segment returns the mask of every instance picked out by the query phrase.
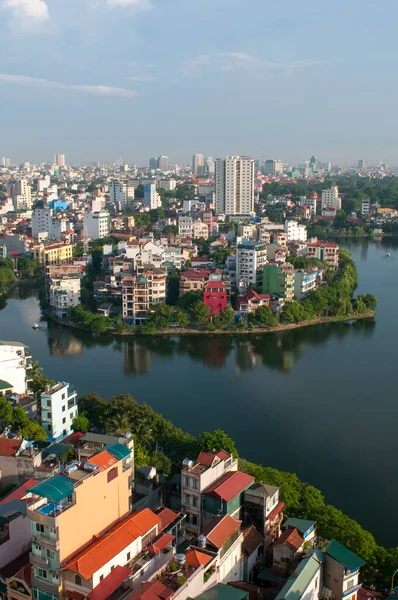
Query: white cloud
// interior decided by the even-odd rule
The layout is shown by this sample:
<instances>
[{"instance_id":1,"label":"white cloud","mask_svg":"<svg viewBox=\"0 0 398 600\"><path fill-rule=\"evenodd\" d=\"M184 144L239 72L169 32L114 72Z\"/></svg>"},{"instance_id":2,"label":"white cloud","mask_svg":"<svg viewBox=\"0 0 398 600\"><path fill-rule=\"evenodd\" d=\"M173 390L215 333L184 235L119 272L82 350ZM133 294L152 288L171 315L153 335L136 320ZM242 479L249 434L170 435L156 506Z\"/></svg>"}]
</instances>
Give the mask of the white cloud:
<instances>
[{"instance_id":1,"label":"white cloud","mask_svg":"<svg viewBox=\"0 0 398 600\"><path fill-rule=\"evenodd\" d=\"M10 10L15 18L23 22L40 23L50 19L48 7L44 0L2 0L1 7Z\"/></svg>"},{"instance_id":2,"label":"white cloud","mask_svg":"<svg viewBox=\"0 0 398 600\"><path fill-rule=\"evenodd\" d=\"M66 92L76 92L107 96L116 96L130 98L134 98L137 93L133 90L117 87L102 85L70 85L45 79L19 75L3 74L0 73L0 84L7 84L29 86L58 90Z\"/></svg>"},{"instance_id":3,"label":"white cloud","mask_svg":"<svg viewBox=\"0 0 398 600\"><path fill-rule=\"evenodd\" d=\"M130 81L139 82L151 82L157 80L157 77L156 77L149 75L137 75L133 76L127 76L126 79Z\"/></svg>"},{"instance_id":4,"label":"white cloud","mask_svg":"<svg viewBox=\"0 0 398 600\"><path fill-rule=\"evenodd\" d=\"M121 7L132 6L139 9L144 10L148 10L152 8L151 0L106 0L107 4L111 6L116 6Z\"/></svg>"}]
</instances>

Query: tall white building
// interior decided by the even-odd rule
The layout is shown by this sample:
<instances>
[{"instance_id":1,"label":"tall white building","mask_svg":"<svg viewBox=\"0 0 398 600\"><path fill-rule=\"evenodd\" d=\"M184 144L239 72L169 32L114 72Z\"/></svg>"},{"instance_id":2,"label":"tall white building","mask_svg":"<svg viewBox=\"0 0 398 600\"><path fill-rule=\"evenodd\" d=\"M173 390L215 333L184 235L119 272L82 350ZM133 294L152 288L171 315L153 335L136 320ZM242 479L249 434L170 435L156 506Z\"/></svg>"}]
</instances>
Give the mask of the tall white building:
<instances>
[{"instance_id":1,"label":"tall white building","mask_svg":"<svg viewBox=\"0 0 398 600\"><path fill-rule=\"evenodd\" d=\"M284 230L287 234L288 242L296 241L299 242L307 242L307 229L305 225L302 225L292 220L286 220L284 226Z\"/></svg>"},{"instance_id":2,"label":"tall white building","mask_svg":"<svg viewBox=\"0 0 398 600\"><path fill-rule=\"evenodd\" d=\"M176 187L176 180L172 178L170 179L163 179L159 180L158 187L167 191L173 191Z\"/></svg>"},{"instance_id":3,"label":"tall white building","mask_svg":"<svg viewBox=\"0 0 398 600\"><path fill-rule=\"evenodd\" d=\"M54 162L57 166L62 167L63 167L66 165L65 156L64 154L55 154L54 157Z\"/></svg>"},{"instance_id":4,"label":"tall white building","mask_svg":"<svg viewBox=\"0 0 398 600\"><path fill-rule=\"evenodd\" d=\"M205 160L205 168L204 170L206 175L209 176L213 176L215 172L215 165L214 160L212 156L208 156Z\"/></svg>"},{"instance_id":5,"label":"tall white building","mask_svg":"<svg viewBox=\"0 0 398 600\"><path fill-rule=\"evenodd\" d=\"M8 194L12 197L15 210L30 209L32 205L31 192L31 188L30 184L28 180L23 178L18 178L13 182L8 185Z\"/></svg>"},{"instance_id":6,"label":"tall white building","mask_svg":"<svg viewBox=\"0 0 398 600\"><path fill-rule=\"evenodd\" d=\"M192 237L193 235L193 218L189 216L180 216L178 219L178 235L183 238L188 237Z\"/></svg>"},{"instance_id":7,"label":"tall white building","mask_svg":"<svg viewBox=\"0 0 398 600\"><path fill-rule=\"evenodd\" d=\"M83 227L84 235L91 238L93 240L102 238L107 237L110 233L110 216L108 212L104 210L97 212L85 211L83 219Z\"/></svg>"},{"instance_id":8,"label":"tall white building","mask_svg":"<svg viewBox=\"0 0 398 600\"><path fill-rule=\"evenodd\" d=\"M260 242L254 242L245 240L237 245L236 256L236 284L240 292L246 290L249 285L254 285L261 286L262 282L264 265L267 263L267 244Z\"/></svg>"},{"instance_id":9,"label":"tall white building","mask_svg":"<svg viewBox=\"0 0 398 600\"><path fill-rule=\"evenodd\" d=\"M160 196L156 190L156 184L144 184L144 205L150 209L150 210L160 208L161 204Z\"/></svg>"},{"instance_id":10,"label":"tall white building","mask_svg":"<svg viewBox=\"0 0 398 600\"><path fill-rule=\"evenodd\" d=\"M341 210L341 198L339 197L339 193L337 184L332 184L330 188L322 191L322 196L321 207L322 209L327 208L333 207L337 210Z\"/></svg>"},{"instance_id":11,"label":"tall white building","mask_svg":"<svg viewBox=\"0 0 398 600\"><path fill-rule=\"evenodd\" d=\"M135 188L126 184L128 183L123 183L118 180L115 180L110 183L109 190L110 196L110 200L112 203L120 205L121 209L126 208L131 201L134 200L135 192Z\"/></svg>"},{"instance_id":12,"label":"tall white building","mask_svg":"<svg viewBox=\"0 0 398 600\"><path fill-rule=\"evenodd\" d=\"M38 179L37 182L36 187L38 193L43 192L51 185L51 181L49 176L47 175L42 179Z\"/></svg>"},{"instance_id":13,"label":"tall white building","mask_svg":"<svg viewBox=\"0 0 398 600\"><path fill-rule=\"evenodd\" d=\"M264 166L264 173L267 175L272 175L270 176L281 174L283 173L283 164L281 160L270 159L265 161Z\"/></svg>"},{"instance_id":14,"label":"tall white building","mask_svg":"<svg viewBox=\"0 0 398 600\"><path fill-rule=\"evenodd\" d=\"M49 239L57 239L67 230L67 222L64 218L55 216L52 208L35 208L32 215L32 221L31 225L32 229L32 237L42 239L40 240Z\"/></svg>"},{"instance_id":15,"label":"tall white building","mask_svg":"<svg viewBox=\"0 0 398 600\"><path fill-rule=\"evenodd\" d=\"M46 431L48 438L53 441L61 440L72 433L72 421L78 415L77 396L76 392L69 389L69 383L61 382L45 390L41 395L41 425Z\"/></svg>"},{"instance_id":16,"label":"tall white building","mask_svg":"<svg viewBox=\"0 0 398 600\"><path fill-rule=\"evenodd\" d=\"M56 316L60 318L67 318L69 309L78 306L81 302L81 274L78 268L68 265L48 267L48 278L47 280L49 304Z\"/></svg>"},{"instance_id":17,"label":"tall white building","mask_svg":"<svg viewBox=\"0 0 398 600\"><path fill-rule=\"evenodd\" d=\"M253 212L254 206L254 160L248 157L240 156L230 156L224 159L216 158L215 169L216 188L215 195L215 204L216 214L234 215L237 214L249 214Z\"/></svg>"},{"instance_id":18,"label":"tall white building","mask_svg":"<svg viewBox=\"0 0 398 600\"><path fill-rule=\"evenodd\" d=\"M192 173L196 175L202 175L204 171L204 165L205 163L203 154L195 154L193 155L192 164Z\"/></svg>"},{"instance_id":19,"label":"tall white building","mask_svg":"<svg viewBox=\"0 0 398 600\"><path fill-rule=\"evenodd\" d=\"M19 342L5 341L0 341L0 380L10 385L13 392L19 395L25 395L27 390L29 380L27 374L32 367L28 359L30 354L27 346Z\"/></svg>"}]
</instances>

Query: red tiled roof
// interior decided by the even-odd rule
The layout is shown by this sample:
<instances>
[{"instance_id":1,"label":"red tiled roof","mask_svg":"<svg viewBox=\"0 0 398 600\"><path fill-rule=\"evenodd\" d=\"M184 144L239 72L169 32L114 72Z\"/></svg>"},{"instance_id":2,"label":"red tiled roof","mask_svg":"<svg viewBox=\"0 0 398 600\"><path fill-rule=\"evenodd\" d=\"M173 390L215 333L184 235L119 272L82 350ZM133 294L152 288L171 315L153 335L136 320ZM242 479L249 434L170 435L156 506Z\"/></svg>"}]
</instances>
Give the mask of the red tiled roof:
<instances>
[{"instance_id":1,"label":"red tiled roof","mask_svg":"<svg viewBox=\"0 0 398 600\"><path fill-rule=\"evenodd\" d=\"M314 248L322 246L326 248L333 248L338 249L338 245L334 243L328 243L319 241L314 243L309 243L307 244L307 248Z\"/></svg>"},{"instance_id":2,"label":"red tiled roof","mask_svg":"<svg viewBox=\"0 0 398 600\"><path fill-rule=\"evenodd\" d=\"M104 450L95 455L89 458L87 462L94 465L97 465L101 471L105 470L114 464L118 462L118 459L109 453L105 450Z\"/></svg>"},{"instance_id":3,"label":"red tiled roof","mask_svg":"<svg viewBox=\"0 0 398 600\"><path fill-rule=\"evenodd\" d=\"M236 530L240 528L241 522L234 519L229 515L221 517L215 517L204 529L202 533L206 536L209 542L217 548L220 549L223 545Z\"/></svg>"},{"instance_id":4,"label":"red tiled roof","mask_svg":"<svg viewBox=\"0 0 398 600\"><path fill-rule=\"evenodd\" d=\"M189 565L195 567L205 566L213 559L209 555L194 549L190 549L185 552L186 561Z\"/></svg>"},{"instance_id":5,"label":"red tiled roof","mask_svg":"<svg viewBox=\"0 0 398 600\"><path fill-rule=\"evenodd\" d=\"M25 553L19 556L0 569L0 575L5 579L6 579L15 575L22 569L24 569L30 563L29 552L25 552Z\"/></svg>"},{"instance_id":6,"label":"red tiled roof","mask_svg":"<svg viewBox=\"0 0 398 600\"><path fill-rule=\"evenodd\" d=\"M65 439L64 438L63 443L67 443L69 444L76 445L77 443L85 434L81 432L75 432L73 433Z\"/></svg>"},{"instance_id":7,"label":"red tiled roof","mask_svg":"<svg viewBox=\"0 0 398 600\"><path fill-rule=\"evenodd\" d=\"M222 460L226 460L231 456L227 452L223 450L219 450L216 454L216 456L220 458Z\"/></svg>"},{"instance_id":8,"label":"red tiled roof","mask_svg":"<svg viewBox=\"0 0 398 600\"><path fill-rule=\"evenodd\" d=\"M206 496L214 498L218 498L226 502L228 502L238 494L242 492L250 484L254 481L254 477L238 471L234 472L228 472L220 479L207 488L203 493Z\"/></svg>"},{"instance_id":9,"label":"red tiled roof","mask_svg":"<svg viewBox=\"0 0 398 600\"><path fill-rule=\"evenodd\" d=\"M252 525L245 529L243 533L244 537L242 545L242 548L245 554L248 556L252 555L263 542L263 537L259 531L258 531L254 525Z\"/></svg>"},{"instance_id":10,"label":"red tiled roof","mask_svg":"<svg viewBox=\"0 0 398 600\"><path fill-rule=\"evenodd\" d=\"M0 456L15 456L19 450L22 444L22 440L18 439L0 438Z\"/></svg>"},{"instance_id":11,"label":"red tiled roof","mask_svg":"<svg viewBox=\"0 0 398 600\"><path fill-rule=\"evenodd\" d=\"M66 564L64 568L79 573L83 578L87 580L91 578L93 574L120 552L133 542L137 538L146 534L157 525L160 525L160 519L151 510L147 508L132 514L122 521L115 525Z\"/></svg>"},{"instance_id":12,"label":"red tiled roof","mask_svg":"<svg viewBox=\"0 0 398 600\"><path fill-rule=\"evenodd\" d=\"M87 598L91 600L107 600L111 594L115 592L122 583L131 575L131 571L129 568L118 565L88 594Z\"/></svg>"},{"instance_id":13,"label":"red tiled roof","mask_svg":"<svg viewBox=\"0 0 398 600\"><path fill-rule=\"evenodd\" d=\"M196 462L200 464L205 466L210 467L213 463L215 456L214 454L208 453L204 451L201 451L198 456Z\"/></svg>"},{"instance_id":14,"label":"red tiled roof","mask_svg":"<svg viewBox=\"0 0 398 600\"><path fill-rule=\"evenodd\" d=\"M204 290L208 290L212 288L220 288L220 287L226 290L226 286L224 282L220 280L211 280L207 282L204 287Z\"/></svg>"},{"instance_id":15,"label":"red tiled roof","mask_svg":"<svg viewBox=\"0 0 398 600\"><path fill-rule=\"evenodd\" d=\"M175 512L168 508L164 508L158 513L157 514L161 521L160 529L163 531L170 525L178 518L179 514Z\"/></svg>"},{"instance_id":16,"label":"red tiled roof","mask_svg":"<svg viewBox=\"0 0 398 600\"><path fill-rule=\"evenodd\" d=\"M292 529L289 528L285 531L282 534L274 543L275 546L285 544L291 547L292 549L297 550L304 544L304 540L301 536L296 528Z\"/></svg>"},{"instance_id":17,"label":"red tiled roof","mask_svg":"<svg viewBox=\"0 0 398 600\"><path fill-rule=\"evenodd\" d=\"M27 492L26 490L34 486L40 481L32 478L27 480L12 491L0 500L0 505L8 502L14 500L22 500L26 496Z\"/></svg>"},{"instance_id":18,"label":"red tiled roof","mask_svg":"<svg viewBox=\"0 0 398 600\"><path fill-rule=\"evenodd\" d=\"M148 550L150 553L155 555L158 554L168 546L175 538L175 536L168 534L162 533L148 546Z\"/></svg>"},{"instance_id":19,"label":"red tiled roof","mask_svg":"<svg viewBox=\"0 0 398 600\"><path fill-rule=\"evenodd\" d=\"M174 595L174 591L169 588L165 586L159 581L155 581L153 582L143 583L126 598L126 600L167 600Z\"/></svg>"},{"instance_id":20,"label":"red tiled roof","mask_svg":"<svg viewBox=\"0 0 398 600\"><path fill-rule=\"evenodd\" d=\"M278 502L277 506L269 513L266 519L268 521L273 521L279 513L283 510L284 506L285 506L283 502Z\"/></svg>"}]
</instances>

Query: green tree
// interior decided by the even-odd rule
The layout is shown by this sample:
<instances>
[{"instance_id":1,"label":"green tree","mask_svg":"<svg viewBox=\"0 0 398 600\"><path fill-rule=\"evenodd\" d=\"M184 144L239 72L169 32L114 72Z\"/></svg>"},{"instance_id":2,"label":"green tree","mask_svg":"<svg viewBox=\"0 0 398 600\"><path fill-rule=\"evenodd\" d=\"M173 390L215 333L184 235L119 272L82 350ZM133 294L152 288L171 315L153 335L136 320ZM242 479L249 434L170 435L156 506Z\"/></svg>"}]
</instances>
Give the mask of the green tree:
<instances>
[{"instance_id":1,"label":"green tree","mask_svg":"<svg viewBox=\"0 0 398 600\"><path fill-rule=\"evenodd\" d=\"M0 422L4 425L2 426L12 424L13 408L10 402L4 397L0 397Z\"/></svg>"},{"instance_id":2,"label":"green tree","mask_svg":"<svg viewBox=\"0 0 398 600\"><path fill-rule=\"evenodd\" d=\"M225 327L229 327L234 324L235 318L235 314L233 310L230 306L227 306L224 310L220 312L218 316L218 320L219 324Z\"/></svg>"},{"instance_id":3,"label":"green tree","mask_svg":"<svg viewBox=\"0 0 398 600\"><path fill-rule=\"evenodd\" d=\"M46 432L40 425L37 421L29 421L21 428L21 433L22 437L26 440L33 441L46 441L47 436Z\"/></svg>"},{"instance_id":4,"label":"green tree","mask_svg":"<svg viewBox=\"0 0 398 600\"><path fill-rule=\"evenodd\" d=\"M207 322L210 316L210 310L208 306L203 303L205 302L198 300L192 304L189 308L189 315L192 322L197 325L201 325Z\"/></svg>"},{"instance_id":5,"label":"green tree","mask_svg":"<svg viewBox=\"0 0 398 600\"><path fill-rule=\"evenodd\" d=\"M135 467L142 466L149 466L151 462L151 459L149 454L145 447L144 447L137 441L135 441L134 446L134 459Z\"/></svg>"},{"instance_id":6,"label":"green tree","mask_svg":"<svg viewBox=\"0 0 398 600\"><path fill-rule=\"evenodd\" d=\"M190 320L188 315L186 311L182 310L179 310L177 313L177 320L178 324L181 328L185 328L186 327L190 324Z\"/></svg>"},{"instance_id":7,"label":"green tree","mask_svg":"<svg viewBox=\"0 0 398 600\"><path fill-rule=\"evenodd\" d=\"M167 476L170 475L172 467L172 463L170 459L163 453L159 451L156 451L151 454L150 459L150 465L154 466L159 474L162 474Z\"/></svg>"},{"instance_id":8,"label":"green tree","mask_svg":"<svg viewBox=\"0 0 398 600\"><path fill-rule=\"evenodd\" d=\"M199 290L197 291L192 290L188 292L179 298L178 304L182 309L186 310L193 304L197 301L203 299L203 292Z\"/></svg>"},{"instance_id":9,"label":"green tree","mask_svg":"<svg viewBox=\"0 0 398 600\"><path fill-rule=\"evenodd\" d=\"M170 327L174 320L174 309L170 306L164 303L160 303L153 306L151 314L147 321L149 323L153 325L158 329L166 329Z\"/></svg>"},{"instance_id":10,"label":"green tree","mask_svg":"<svg viewBox=\"0 0 398 600\"><path fill-rule=\"evenodd\" d=\"M282 323L299 323L305 320L306 315L303 306L299 303L295 301L286 302L282 310L280 319Z\"/></svg>"},{"instance_id":11,"label":"green tree","mask_svg":"<svg viewBox=\"0 0 398 600\"><path fill-rule=\"evenodd\" d=\"M255 312L249 314L249 321L259 325L267 326L272 327L276 327L279 323L279 317L278 313L274 314L268 305L264 305L257 308Z\"/></svg>"},{"instance_id":12,"label":"green tree","mask_svg":"<svg viewBox=\"0 0 398 600\"><path fill-rule=\"evenodd\" d=\"M200 434L199 439L199 445L202 450L209 452L213 450L219 451L220 450L224 450L237 458L238 454L235 443L230 436L220 429L217 429L212 432L204 432Z\"/></svg>"},{"instance_id":13,"label":"green tree","mask_svg":"<svg viewBox=\"0 0 398 600\"><path fill-rule=\"evenodd\" d=\"M14 429L18 430L19 429L25 426L25 425L28 421L29 420L25 412L21 406L17 406L13 408L11 421Z\"/></svg>"},{"instance_id":14,"label":"green tree","mask_svg":"<svg viewBox=\"0 0 398 600\"><path fill-rule=\"evenodd\" d=\"M89 422L88 418L83 415L78 415L73 418L72 425L72 427L73 431L78 432L85 433L89 430L90 426L90 422Z\"/></svg>"}]
</instances>

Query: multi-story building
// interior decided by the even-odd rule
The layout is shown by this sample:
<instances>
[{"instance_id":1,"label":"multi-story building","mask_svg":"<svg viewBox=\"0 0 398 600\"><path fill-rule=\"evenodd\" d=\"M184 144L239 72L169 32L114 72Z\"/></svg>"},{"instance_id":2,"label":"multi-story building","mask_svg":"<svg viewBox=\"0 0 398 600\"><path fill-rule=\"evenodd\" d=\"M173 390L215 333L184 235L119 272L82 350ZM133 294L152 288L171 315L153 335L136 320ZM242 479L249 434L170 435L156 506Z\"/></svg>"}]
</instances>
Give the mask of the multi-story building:
<instances>
[{"instance_id":1,"label":"multi-story building","mask_svg":"<svg viewBox=\"0 0 398 600\"><path fill-rule=\"evenodd\" d=\"M151 306L156 303L165 302L166 296L166 270L153 267L149 265L144 265L139 271L138 275L131 275L127 276L122 279L122 314L125 321L139 325L143 324L147 317Z\"/></svg>"},{"instance_id":2,"label":"multi-story building","mask_svg":"<svg viewBox=\"0 0 398 600\"><path fill-rule=\"evenodd\" d=\"M12 389L14 393L24 397L28 388L29 376L29 371L31 368L31 361L29 349L27 346L19 342L5 341L0 341L0 380L9 385L8 389Z\"/></svg>"},{"instance_id":3,"label":"multi-story building","mask_svg":"<svg viewBox=\"0 0 398 600\"><path fill-rule=\"evenodd\" d=\"M201 213L201 218L203 223L207 225L209 234L212 235L214 230L215 221L212 210L206 210Z\"/></svg>"},{"instance_id":4,"label":"multi-story building","mask_svg":"<svg viewBox=\"0 0 398 600\"><path fill-rule=\"evenodd\" d=\"M211 275L209 281L204 284L203 291L203 301L206 306L208 306L211 312L211 316L217 315L225 309L227 305L227 289L225 284L222 280L216 279L211 279Z\"/></svg>"},{"instance_id":5,"label":"multi-story building","mask_svg":"<svg viewBox=\"0 0 398 600\"><path fill-rule=\"evenodd\" d=\"M320 241L313 243L307 243L307 251L306 253L308 258L315 258L319 260L327 262L328 266L334 270L338 267L339 261L339 246L334 243L328 243Z\"/></svg>"},{"instance_id":6,"label":"multi-story building","mask_svg":"<svg viewBox=\"0 0 398 600\"><path fill-rule=\"evenodd\" d=\"M284 504L279 499L279 488L258 482L245 491L244 498L244 525L254 525L264 535L266 548L280 535Z\"/></svg>"},{"instance_id":7,"label":"multi-story building","mask_svg":"<svg viewBox=\"0 0 398 600\"><path fill-rule=\"evenodd\" d=\"M305 242L307 241L307 229L305 225L300 225L297 221L291 220L286 220L284 226L284 230L287 234L288 242L296 241Z\"/></svg>"},{"instance_id":8,"label":"multi-story building","mask_svg":"<svg viewBox=\"0 0 398 600\"><path fill-rule=\"evenodd\" d=\"M32 256L35 260L39 261L42 266L53 265L58 265L64 262L67 262L71 260L73 256L73 246L69 243L41 243L39 244L33 244L31 248Z\"/></svg>"},{"instance_id":9,"label":"multi-story building","mask_svg":"<svg viewBox=\"0 0 398 600\"><path fill-rule=\"evenodd\" d=\"M183 466L181 474L181 504L183 508L183 512L187 515L187 530L197 534L201 531L202 527L201 508L202 510L202 495L203 491L228 472L238 470L238 461L225 451L221 450L222 451L209 453L201 451L195 462L186 458L183 462Z\"/></svg>"},{"instance_id":10,"label":"multi-story building","mask_svg":"<svg viewBox=\"0 0 398 600\"><path fill-rule=\"evenodd\" d=\"M193 218L189 216L179 216L178 221L178 233L181 238L189 237L193 237Z\"/></svg>"},{"instance_id":11,"label":"multi-story building","mask_svg":"<svg viewBox=\"0 0 398 600\"><path fill-rule=\"evenodd\" d=\"M54 240L55 239L59 239L67 229L67 222L65 218L55 216L53 208L35 208L32 215L32 221L31 225L32 229L32 237L37 238L41 240L46 239Z\"/></svg>"},{"instance_id":12,"label":"multi-story building","mask_svg":"<svg viewBox=\"0 0 398 600\"><path fill-rule=\"evenodd\" d=\"M193 155L192 164L192 173L195 175L202 175L204 171L204 155L202 154L195 154Z\"/></svg>"},{"instance_id":13,"label":"multi-story building","mask_svg":"<svg viewBox=\"0 0 398 600\"><path fill-rule=\"evenodd\" d=\"M202 527L206 527L213 518L228 515L238 520L243 521L243 510L244 494L252 485L254 481L254 477L239 471L228 472L203 491L202 515L201 516Z\"/></svg>"},{"instance_id":14,"label":"multi-story building","mask_svg":"<svg viewBox=\"0 0 398 600\"><path fill-rule=\"evenodd\" d=\"M69 308L78 306L81 302L81 281L82 271L80 266L72 265L61 265L59 266L51 266L47 267L47 287L49 304L57 317L62 318L67 317Z\"/></svg>"},{"instance_id":15,"label":"multi-story building","mask_svg":"<svg viewBox=\"0 0 398 600\"><path fill-rule=\"evenodd\" d=\"M220 158L216 159L215 172L216 185L215 198L215 204L216 214L235 215L243 214L248 215L252 213L254 208L254 160L248 157L240 156L230 156L224 159Z\"/></svg>"},{"instance_id":16,"label":"multi-story building","mask_svg":"<svg viewBox=\"0 0 398 600\"><path fill-rule=\"evenodd\" d=\"M287 302L292 301L294 297L294 268L292 264L288 263L281 264L279 263L269 263L265 265L263 273L263 293L269 294L283 299Z\"/></svg>"},{"instance_id":17,"label":"multi-story building","mask_svg":"<svg viewBox=\"0 0 398 600\"><path fill-rule=\"evenodd\" d=\"M332 540L326 550L324 561L324 583L325 587L331 590L333 597L337 600L357 600L358 592L362 585L359 581L360 568L365 565L365 561L337 541Z\"/></svg>"},{"instance_id":18,"label":"multi-story building","mask_svg":"<svg viewBox=\"0 0 398 600\"><path fill-rule=\"evenodd\" d=\"M180 297L189 292L194 291L198 291L203 290L205 284L209 279L211 273L211 269L193 269L191 268L181 273L179 288L179 293Z\"/></svg>"},{"instance_id":19,"label":"multi-story building","mask_svg":"<svg viewBox=\"0 0 398 600\"><path fill-rule=\"evenodd\" d=\"M297 269L294 273L294 295L296 300L300 301L309 293L317 288L319 280L319 272L316 270L308 274L304 269Z\"/></svg>"},{"instance_id":20,"label":"multi-story building","mask_svg":"<svg viewBox=\"0 0 398 600\"><path fill-rule=\"evenodd\" d=\"M238 296L237 300L238 302L238 306L241 317L246 320L249 314L255 312L259 307L264 306L270 306L270 294L259 294L254 289L248 288L244 294Z\"/></svg>"},{"instance_id":21,"label":"multi-story building","mask_svg":"<svg viewBox=\"0 0 398 600\"><path fill-rule=\"evenodd\" d=\"M337 184L332 184L330 188L322 191L322 195L321 206L322 209L332 207L336 209L336 210L340 210L342 205L341 200L339 193Z\"/></svg>"},{"instance_id":22,"label":"multi-story building","mask_svg":"<svg viewBox=\"0 0 398 600\"><path fill-rule=\"evenodd\" d=\"M365 198L362 200L361 207L361 213L363 217L367 217L371 212L371 203L370 198Z\"/></svg>"},{"instance_id":23,"label":"multi-story building","mask_svg":"<svg viewBox=\"0 0 398 600\"><path fill-rule=\"evenodd\" d=\"M31 209L32 205L31 192L31 188L30 184L28 180L23 178L19 178L8 184L8 194L12 197L15 210Z\"/></svg>"},{"instance_id":24,"label":"multi-story building","mask_svg":"<svg viewBox=\"0 0 398 600\"><path fill-rule=\"evenodd\" d=\"M124 183L118 180L115 180L110 183L109 187L110 201L121 208L122 210L126 208L134 199L135 192L134 187L130 186L126 183Z\"/></svg>"},{"instance_id":25,"label":"multi-story building","mask_svg":"<svg viewBox=\"0 0 398 600\"><path fill-rule=\"evenodd\" d=\"M281 160L270 159L265 161L264 166L264 174L273 176L278 175L283 173L283 164Z\"/></svg>"},{"instance_id":26,"label":"multi-story building","mask_svg":"<svg viewBox=\"0 0 398 600\"><path fill-rule=\"evenodd\" d=\"M159 156L157 159L157 169L158 169L163 172L167 172L169 169L169 157L165 156Z\"/></svg>"},{"instance_id":27,"label":"multi-story building","mask_svg":"<svg viewBox=\"0 0 398 600\"><path fill-rule=\"evenodd\" d=\"M156 192L156 186L155 182L150 184L144 184L144 205L151 210L154 209L159 208L161 205L160 195Z\"/></svg>"},{"instance_id":28,"label":"multi-story building","mask_svg":"<svg viewBox=\"0 0 398 600\"><path fill-rule=\"evenodd\" d=\"M317 206L319 198L317 193L314 190L308 197L304 196L305 197L300 197L300 206L304 207L305 208L309 208L311 217L315 217L317 212Z\"/></svg>"},{"instance_id":29,"label":"multi-story building","mask_svg":"<svg viewBox=\"0 0 398 600\"><path fill-rule=\"evenodd\" d=\"M57 166L61 167L65 167L66 163L65 158L65 154L55 154L54 157L54 162Z\"/></svg>"},{"instance_id":30,"label":"multi-story building","mask_svg":"<svg viewBox=\"0 0 398 600\"><path fill-rule=\"evenodd\" d=\"M65 582L63 569L76 553L111 526L127 516L131 503L131 457L129 449L119 444L113 444L81 463L76 462L66 466L62 474L49 478L28 489L29 494L27 515L31 522L32 550L30 556L32 568L32 597L36 600L53 600L65 597Z\"/></svg>"},{"instance_id":31,"label":"multi-story building","mask_svg":"<svg viewBox=\"0 0 398 600\"><path fill-rule=\"evenodd\" d=\"M168 179L160 179L158 183L158 188L163 189L167 191L173 191L176 187L176 180L172 178Z\"/></svg>"},{"instance_id":32,"label":"multi-story building","mask_svg":"<svg viewBox=\"0 0 398 600\"><path fill-rule=\"evenodd\" d=\"M207 240L209 236L209 232L208 225L204 223L199 219L194 221L193 226L193 238L196 239L201 239Z\"/></svg>"},{"instance_id":33,"label":"multi-story building","mask_svg":"<svg viewBox=\"0 0 398 600\"><path fill-rule=\"evenodd\" d=\"M158 166L158 159L155 157L149 159L149 169L152 170L157 170Z\"/></svg>"},{"instance_id":34,"label":"multi-story building","mask_svg":"<svg viewBox=\"0 0 398 600\"><path fill-rule=\"evenodd\" d=\"M264 243L245 240L241 243L237 245L236 256L236 285L240 291L244 291L251 285L257 285L261 286L263 269L267 259L267 245Z\"/></svg>"},{"instance_id":35,"label":"multi-story building","mask_svg":"<svg viewBox=\"0 0 398 600\"><path fill-rule=\"evenodd\" d=\"M91 238L93 240L100 239L109 236L110 230L110 214L106 210L102 210L97 212L85 211L83 221L83 227L84 235Z\"/></svg>"},{"instance_id":36,"label":"multi-story building","mask_svg":"<svg viewBox=\"0 0 398 600\"><path fill-rule=\"evenodd\" d=\"M72 421L78 414L77 397L76 392L70 388L69 383L59 382L59 383L45 390L41 395L41 425L45 430L50 441L58 441L66 437L72 433Z\"/></svg>"}]
</instances>

